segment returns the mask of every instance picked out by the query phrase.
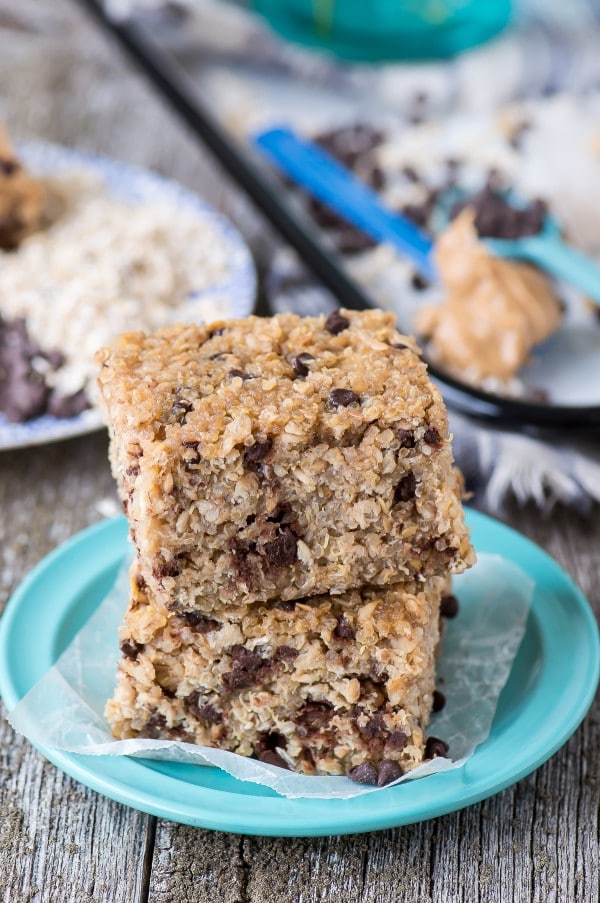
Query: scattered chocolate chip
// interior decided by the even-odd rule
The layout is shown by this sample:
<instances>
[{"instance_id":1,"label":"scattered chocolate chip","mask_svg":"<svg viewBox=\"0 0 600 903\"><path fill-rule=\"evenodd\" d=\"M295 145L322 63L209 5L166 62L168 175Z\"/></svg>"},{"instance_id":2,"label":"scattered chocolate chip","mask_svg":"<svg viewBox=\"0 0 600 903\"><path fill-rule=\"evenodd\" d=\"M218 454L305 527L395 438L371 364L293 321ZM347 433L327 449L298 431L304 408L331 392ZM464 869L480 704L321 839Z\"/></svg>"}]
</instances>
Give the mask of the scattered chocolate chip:
<instances>
[{"instance_id":1,"label":"scattered chocolate chip","mask_svg":"<svg viewBox=\"0 0 600 903\"><path fill-rule=\"evenodd\" d=\"M355 637L355 631L346 619L345 615L342 614L337 620L337 625L334 631L334 635L338 638L344 640L353 640Z\"/></svg>"},{"instance_id":2,"label":"scattered chocolate chip","mask_svg":"<svg viewBox=\"0 0 600 903\"><path fill-rule=\"evenodd\" d=\"M199 443L199 441L195 441L187 440L182 442L182 446L186 448L189 448L194 450L197 451Z\"/></svg>"},{"instance_id":3,"label":"scattered chocolate chip","mask_svg":"<svg viewBox=\"0 0 600 903\"><path fill-rule=\"evenodd\" d=\"M396 761L385 759L380 763L377 781L377 785L380 787L386 786L396 780L404 774L404 771Z\"/></svg>"},{"instance_id":4,"label":"scattered chocolate chip","mask_svg":"<svg viewBox=\"0 0 600 903\"><path fill-rule=\"evenodd\" d=\"M410 472L404 477L400 481L397 485L394 494L394 504L396 504L410 501L415 498L416 492L416 479L414 473Z\"/></svg>"},{"instance_id":5,"label":"scattered chocolate chip","mask_svg":"<svg viewBox=\"0 0 600 903\"><path fill-rule=\"evenodd\" d=\"M299 650L287 645L282 645L275 648L273 655L274 660L279 661L293 661L299 654Z\"/></svg>"},{"instance_id":6,"label":"scattered chocolate chip","mask_svg":"<svg viewBox=\"0 0 600 903\"><path fill-rule=\"evenodd\" d=\"M297 558L297 539L293 532L289 526L280 527L280 533L273 541L266 543L263 547L263 554L268 563L271 567L281 567L293 564Z\"/></svg>"},{"instance_id":7,"label":"scattered chocolate chip","mask_svg":"<svg viewBox=\"0 0 600 903\"><path fill-rule=\"evenodd\" d=\"M446 703L446 699L444 694L437 689L433 691L432 708L433 713L441 711L444 707Z\"/></svg>"},{"instance_id":8,"label":"scattered chocolate chip","mask_svg":"<svg viewBox=\"0 0 600 903\"><path fill-rule=\"evenodd\" d=\"M395 343L390 346L398 350L409 350L409 346L404 343Z\"/></svg>"},{"instance_id":9,"label":"scattered chocolate chip","mask_svg":"<svg viewBox=\"0 0 600 903\"><path fill-rule=\"evenodd\" d=\"M319 702L315 701L308 701L297 711L294 721L303 727L309 732L318 731L332 718L334 710L332 704L326 701Z\"/></svg>"},{"instance_id":10,"label":"scattered chocolate chip","mask_svg":"<svg viewBox=\"0 0 600 903\"><path fill-rule=\"evenodd\" d=\"M421 179L417 171L413 166L409 165L405 165L401 171L407 180L414 183L417 183L421 181Z\"/></svg>"},{"instance_id":11,"label":"scattered chocolate chip","mask_svg":"<svg viewBox=\"0 0 600 903\"><path fill-rule=\"evenodd\" d=\"M306 361L314 360L314 356L311 354L306 352L302 352L293 359L292 366L295 374L299 377L305 377L310 373L309 369L306 365Z\"/></svg>"},{"instance_id":12,"label":"scattered chocolate chip","mask_svg":"<svg viewBox=\"0 0 600 903\"><path fill-rule=\"evenodd\" d=\"M335 242L337 250L343 254L357 254L370 249L376 246L377 242L368 235L360 230L346 224L336 237Z\"/></svg>"},{"instance_id":13,"label":"scattered chocolate chip","mask_svg":"<svg viewBox=\"0 0 600 903\"><path fill-rule=\"evenodd\" d=\"M452 594L449 594L442 597L440 607L440 613L444 618L453 619L459 614L459 602L456 596Z\"/></svg>"},{"instance_id":14,"label":"scattered chocolate chip","mask_svg":"<svg viewBox=\"0 0 600 903\"><path fill-rule=\"evenodd\" d=\"M400 448L406 448L410 449L415 447L415 438L413 430L407 430L402 428L396 429L396 434L400 444Z\"/></svg>"},{"instance_id":15,"label":"scattered chocolate chip","mask_svg":"<svg viewBox=\"0 0 600 903\"><path fill-rule=\"evenodd\" d=\"M547 205L539 198L522 207L513 206L502 193L499 174L490 171L488 183L477 193L456 203L450 213L450 218L454 220L467 206L475 210L475 227L479 236L512 239L517 239L525 236L537 234L542 230L547 213Z\"/></svg>"},{"instance_id":16,"label":"scattered chocolate chip","mask_svg":"<svg viewBox=\"0 0 600 903\"><path fill-rule=\"evenodd\" d=\"M65 396L53 391L50 394L48 400L48 413L57 418L71 418L79 415L92 406L84 390L81 390L71 395Z\"/></svg>"},{"instance_id":17,"label":"scattered chocolate chip","mask_svg":"<svg viewBox=\"0 0 600 903\"><path fill-rule=\"evenodd\" d=\"M268 439L257 439L253 445L246 448L244 454L244 463L247 465L253 465L263 461L271 451L273 444L271 440L267 438Z\"/></svg>"},{"instance_id":18,"label":"scattered chocolate chip","mask_svg":"<svg viewBox=\"0 0 600 903\"><path fill-rule=\"evenodd\" d=\"M227 378L240 378L244 381L256 378L248 374L241 370L236 368L232 368L227 373Z\"/></svg>"},{"instance_id":19,"label":"scattered chocolate chip","mask_svg":"<svg viewBox=\"0 0 600 903\"><path fill-rule=\"evenodd\" d=\"M366 761L354 767L347 772L347 777L352 781L359 784L374 785L378 784L378 775L376 770L370 762Z\"/></svg>"},{"instance_id":20,"label":"scattered chocolate chip","mask_svg":"<svg viewBox=\"0 0 600 903\"><path fill-rule=\"evenodd\" d=\"M373 165L364 175L364 180L376 191L381 191L384 187L386 183L386 178L382 169L377 165Z\"/></svg>"},{"instance_id":21,"label":"scattered chocolate chip","mask_svg":"<svg viewBox=\"0 0 600 903\"><path fill-rule=\"evenodd\" d=\"M140 469L139 465L138 465L127 468L125 472L127 476L131 476L134 477L139 475L140 473Z\"/></svg>"},{"instance_id":22,"label":"scattered chocolate chip","mask_svg":"<svg viewBox=\"0 0 600 903\"><path fill-rule=\"evenodd\" d=\"M430 284L420 273L415 272L411 278L411 283L414 289L418 291L422 291L429 288Z\"/></svg>"},{"instance_id":23,"label":"scattered chocolate chip","mask_svg":"<svg viewBox=\"0 0 600 903\"><path fill-rule=\"evenodd\" d=\"M205 616L196 611L178 612L178 617L186 623L186 625L199 634L205 634L220 629L221 625L217 620Z\"/></svg>"},{"instance_id":24,"label":"scattered chocolate chip","mask_svg":"<svg viewBox=\"0 0 600 903\"><path fill-rule=\"evenodd\" d=\"M325 322L324 327L331 334L336 335L348 328L350 326L350 322L346 317L342 315L338 308L330 313Z\"/></svg>"},{"instance_id":25,"label":"scattered chocolate chip","mask_svg":"<svg viewBox=\"0 0 600 903\"><path fill-rule=\"evenodd\" d=\"M258 754L258 757L261 762L279 767L284 769L289 770L289 766L281 756L274 750L268 749Z\"/></svg>"},{"instance_id":26,"label":"scattered chocolate chip","mask_svg":"<svg viewBox=\"0 0 600 903\"><path fill-rule=\"evenodd\" d=\"M145 647L141 644L135 643L127 641L123 641L120 645L120 649L123 655L133 661L137 660L138 655Z\"/></svg>"},{"instance_id":27,"label":"scattered chocolate chip","mask_svg":"<svg viewBox=\"0 0 600 903\"><path fill-rule=\"evenodd\" d=\"M337 407L341 406L345 407L356 403L360 404L360 395L349 389L335 389L328 395L328 401L332 406Z\"/></svg>"},{"instance_id":28,"label":"scattered chocolate chip","mask_svg":"<svg viewBox=\"0 0 600 903\"><path fill-rule=\"evenodd\" d=\"M439 433L436 428L431 427L426 430L423 436L423 439L426 444L433 446L438 446L441 442L441 438Z\"/></svg>"},{"instance_id":29,"label":"scattered chocolate chip","mask_svg":"<svg viewBox=\"0 0 600 903\"><path fill-rule=\"evenodd\" d=\"M405 748L409 741L408 735L401 729L397 729L391 733L386 742L386 746L388 749L401 750Z\"/></svg>"},{"instance_id":30,"label":"scattered chocolate chip","mask_svg":"<svg viewBox=\"0 0 600 903\"><path fill-rule=\"evenodd\" d=\"M211 339L214 337L223 335L225 331L225 327L220 327L209 332L208 334L208 338Z\"/></svg>"},{"instance_id":31,"label":"scattered chocolate chip","mask_svg":"<svg viewBox=\"0 0 600 903\"><path fill-rule=\"evenodd\" d=\"M444 740L431 736L426 740L425 751L425 758L428 759L439 757L447 758L447 755L449 748L448 744Z\"/></svg>"},{"instance_id":32,"label":"scattered chocolate chip","mask_svg":"<svg viewBox=\"0 0 600 903\"><path fill-rule=\"evenodd\" d=\"M145 590L147 585L145 580L141 575L137 575L135 579L135 581L137 588L141 591Z\"/></svg>"}]
</instances>

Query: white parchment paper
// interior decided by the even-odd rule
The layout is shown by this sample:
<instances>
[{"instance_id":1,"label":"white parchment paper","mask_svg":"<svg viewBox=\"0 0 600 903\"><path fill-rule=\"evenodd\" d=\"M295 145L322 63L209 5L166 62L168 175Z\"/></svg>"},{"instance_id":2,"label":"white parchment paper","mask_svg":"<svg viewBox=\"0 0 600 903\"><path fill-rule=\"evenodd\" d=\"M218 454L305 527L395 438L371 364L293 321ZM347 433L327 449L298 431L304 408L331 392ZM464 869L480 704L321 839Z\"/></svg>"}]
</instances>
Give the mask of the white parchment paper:
<instances>
[{"instance_id":1,"label":"white parchment paper","mask_svg":"<svg viewBox=\"0 0 600 903\"><path fill-rule=\"evenodd\" d=\"M11 725L35 744L88 755L124 755L216 766L241 780L262 784L289 798L347 798L388 789L354 784L345 777L305 776L225 751L170 740L113 740L103 713L104 705L113 692L117 662L119 656L117 630L123 618L128 592L127 566L123 567L112 590L50 671L28 693L8 715ZM454 580L455 591L460 601L460 615L447 623L438 669L438 685L447 698L444 710L432 716L428 733L449 742L451 759L435 758L396 781L420 779L433 773L461 767L488 736L500 694L506 682L523 635L534 588L533 581L513 563L497 555L481 554L475 568Z\"/></svg>"}]
</instances>

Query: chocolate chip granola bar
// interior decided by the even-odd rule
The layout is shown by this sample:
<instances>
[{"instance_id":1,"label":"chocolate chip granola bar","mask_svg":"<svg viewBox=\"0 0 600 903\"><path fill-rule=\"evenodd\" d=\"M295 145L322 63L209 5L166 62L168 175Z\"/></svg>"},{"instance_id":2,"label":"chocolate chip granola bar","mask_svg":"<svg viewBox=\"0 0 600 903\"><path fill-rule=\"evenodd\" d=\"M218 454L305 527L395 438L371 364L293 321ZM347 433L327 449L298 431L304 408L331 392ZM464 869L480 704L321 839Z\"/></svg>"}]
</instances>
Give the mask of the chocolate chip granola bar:
<instances>
[{"instance_id":1,"label":"chocolate chip granola bar","mask_svg":"<svg viewBox=\"0 0 600 903\"><path fill-rule=\"evenodd\" d=\"M445 408L412 341L396 332L393 315L377 311L336 311L328 317L302 318L292 315L165 328L152 335L126 334L114 348L101 351L100 393L111 436L111 460L138 553L142 576L159 602L174 610L210 612L221 605L295 599L322 593L339 593L368 584L376 586L462 571L474 560L461 507L459 479L453 467Z\"/></svg>"},{"instance_id":2,"label":"chocolate chip granola bar","mask_svg":"<svg viewBox=\"0 0 600 903\"><path fill-rule=\"evenodd\" d=\"M280 602L227 605L207 615L203 609L173 612L156 600L133 563L130 602L121 635L121 657L116 693L107 706L107 715L116 738L168 738L225 749L308 774L344 774L361 783L387 784L429 756L446 753L424 737L434 693L434 665L439 636L440 600L448 585L444 578L434 578L424 584L400 585Z\"/></svg>"}]
</instances>

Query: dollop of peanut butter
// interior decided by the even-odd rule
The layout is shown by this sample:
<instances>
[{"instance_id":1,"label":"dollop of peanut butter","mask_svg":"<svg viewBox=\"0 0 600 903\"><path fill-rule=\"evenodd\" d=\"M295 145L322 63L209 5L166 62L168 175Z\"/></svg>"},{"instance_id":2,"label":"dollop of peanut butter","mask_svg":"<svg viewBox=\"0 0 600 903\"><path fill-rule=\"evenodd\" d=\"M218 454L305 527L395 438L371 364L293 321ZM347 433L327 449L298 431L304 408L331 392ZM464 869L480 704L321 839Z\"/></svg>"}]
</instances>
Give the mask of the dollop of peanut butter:
<instances>
[{"instance_id":1,"label":"dollop of peanut butter","mask_svg":"<svg viewBox=\"0 0 600 903\"><path fill-rule=\"evenodd\" d=\"M491 377L504 381L514 376L525 362L532 347L546 339L559 327L562 309L547 277L533 266L495 256L478 239L474 225L474 211L467 207L438 238L436 248L436 261L446 296L441 305L425 307L418 317L416 326L419 333L429 341L435 360L447 370L471 381L478 381Z\"/></svg>"},{"instance_id":2,"label":"dollop of peanut butter","mask_svg":"<svg viewBox=\"0 0 600 903\"><path fill-rule=\"evenodd\" d=\"M0 248L10 250L16 248L24 238L40 228L44 211L45 191L41 182L31 176L23 167L17 157L5 131L0 124Z\"/></svg>"}]
</instances>

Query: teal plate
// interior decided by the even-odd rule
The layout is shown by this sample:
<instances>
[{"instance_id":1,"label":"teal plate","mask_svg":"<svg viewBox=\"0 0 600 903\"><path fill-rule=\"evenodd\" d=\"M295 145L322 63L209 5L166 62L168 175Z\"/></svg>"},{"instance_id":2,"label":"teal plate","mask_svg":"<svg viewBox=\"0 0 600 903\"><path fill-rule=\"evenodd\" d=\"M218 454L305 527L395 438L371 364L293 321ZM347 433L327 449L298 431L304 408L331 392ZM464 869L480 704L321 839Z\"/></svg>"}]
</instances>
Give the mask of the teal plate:
<instances>
[{"instance_id":1,"label":"teal plate","mask_svg":"<svg viewBox=\"0 0 600 903\"><path fill-rule=\"evenodd\" d=\"M40 752L64 772L108 797L151 814L198 827L248 834L283 836L314 836L370 831L413 823L454 811L497 793L529 773L550 757L574 732L591 704L599 680L600 650L597 625L585 598L561 568L538 547L514 531L478 512L467 512L476 550L502 555L522 568L536 584L525 636L500 701L490 735L463 767L351 799L303 799L289 800L262 786L240 781L214 768L121 757L77 755L39 746ZM125 551L126 523L122 517L90 527L54 551L35 568L12 597L0 622L0 690L9 711L53 664L111 587Z\"/></svg>"}]
</instances>

